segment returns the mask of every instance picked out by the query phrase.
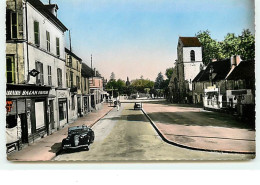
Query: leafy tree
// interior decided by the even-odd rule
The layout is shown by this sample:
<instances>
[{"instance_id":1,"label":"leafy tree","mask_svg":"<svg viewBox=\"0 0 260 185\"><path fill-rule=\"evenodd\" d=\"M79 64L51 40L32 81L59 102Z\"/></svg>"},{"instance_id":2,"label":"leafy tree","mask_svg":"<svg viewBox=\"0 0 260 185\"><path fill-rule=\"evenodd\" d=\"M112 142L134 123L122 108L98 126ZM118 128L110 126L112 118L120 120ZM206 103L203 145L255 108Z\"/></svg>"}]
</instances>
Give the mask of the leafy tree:
<instances>
[{"instance_id":1,"label":"leafy tree","mask_svg":"<svg viewBox=\"0 0 260 185\"><path fill-rule=\"evenodd\" d=\"M161 72L159 72L156 78L154 86L155 89L161 89L162 88L162 84L164 80L163 76Z\"/></svg>"},{"instance_id":2,"label":"leafy tree","mask_svg":"<svg viewBox=\"0 0 260 185\"><path fill-rule=\"evenodd\" d=\"M247 30L243 30L242 34L239 37L240 42L239 47L239 54L240 54L242 59L245 60L254 60L255 58L255 36L251 33L249 29L245 29Z\"/></svg>"},{"instance_id":3,"label":"leafy tree","mask_svg":"<svg viewBox=\"0 0 260 185\"><path fill-rule=\"evenodd\" d=\"M173 68L167 68L165 74L168 80L169 79L170 80L173 73Z\"/></svg>"},{"instance_id":4,"label":"leafy tree","mask_svg":"<svg viewBox=\"0 0 260 185\"><path fill-rule=\"evenodd\" d=\"M206 31L199 31L196 35L201 43L202 45L202 49L203 63L206 65L214 59L219 59L223 57L221 54L221 50L220 43L215 40L211 38L210 33L207 29Z\"/></svg>"},{"instance_id":5,"label":"leafy tree","mask_svg":"<svg viewBox=\"0 0 260 185\"><path fill-rule=\"evenodd\" d=\"M232 56L233 55L239 55L239 44L240 42L238 37L233 33L228 33L225 37L223 42L221 42L221 50L223 54L224 58L228 58Z\"/></svg>"},{"instance_id":6,"label":"leafy tree","mask_svg":"<svg viewBox=\"0 0 260 185\"><path fill-rule=\"evenodd\" d=\"M214 59L218 59L217 60L225 58L229 58L233 55L240 55L243 60L253 60L255 57L255 36L251 33L249 29L246 29L242 31L241 35L237 36L233 33L229 33L225 36L223 41L219 42L211 38L210 33L208 30L198 32L196 35L200 41L202 45L202 49L203 63L206 65Z\"/></svg>"}]
</instances>

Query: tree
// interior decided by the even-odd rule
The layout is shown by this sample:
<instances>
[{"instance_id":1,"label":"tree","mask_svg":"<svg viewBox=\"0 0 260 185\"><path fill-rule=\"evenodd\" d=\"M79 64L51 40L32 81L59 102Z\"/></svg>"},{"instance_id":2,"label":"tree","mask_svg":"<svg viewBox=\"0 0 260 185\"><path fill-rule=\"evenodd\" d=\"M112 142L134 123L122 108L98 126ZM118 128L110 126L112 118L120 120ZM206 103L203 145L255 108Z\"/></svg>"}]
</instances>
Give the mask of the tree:
<instances>
[{"instance_id":1,"label":"tree","mask_svg":"<svg viewBox=\"0 0 260 185\"><path fill-rule=\"evenodd\" d=\"M206 31L199 31L196 35L196 36L199 40L202 45L202 49L203 63L206 65L214 59L220 60L219 59L223 58L222 53L221 55L221 50L220 43L215 40L211 38L210 33L207 29Z\"/></svg>"},{"instance_id":2,"label":"tree","mask_svg":"<svg viewBox=\"0 0 260 185\"><path fill-rule=\"evenodd\" d=\"M240 42L239 47L239 54L240 54L242 59L245 60L254 60L255 58L255 36L251 33L249 29L245 29L247 30L243 30L242 34L239 37Z\"/></svg>"},{"instance_id":3,"label":"tree","mask_svg":"<svg viewBox=\"0 0 260 185\"><path fill-rule=\"evenodd\" d=\"M246 29L242 31L241 35L237 36L233 33L229 33L225 36L223 41L218 42L210 37L210 32L207 30L198 32L196 35L201 43L202 45L202 49L203 63L206 65L214 59L220 60L219 59L229 58L233 55L240 55L243 60L254 60L255 56L255 36L251 33L249 29Z\"/></svg>"},{"instance_id":4,"label":"tree","mask_svg":"<svg viewBox=\"0 0 260 185\"><path fill-rule=\"evenodd\" d=\"M221 41L221 50L224 57L224 58L228 58L232 56L233 55L239 55L239 42L240 42L238 37L233 33L228 33L225 37L223 41L222 43Z\"/></svg>"},{"instance_id":5,"label":"tree","mask_svg":"<svg viewBox=\"0 0 260 185\"><path fill-rule=\"evenodd\" d=\"M110 76L110 80L115 80L115 75L113 71Z\"/></svg>"},{"instance_id":6,"label":"tree","mask_svg":"<svg viewBox=\"0 0 260 185\"><path fill-rule=\"evenodd\" d=\"M162 88L162 84L164 80L163 76L161 72L159 72L156 78L154 86L155 89L161 89Z\"/></svg>"},{"instance_id":7,"label":"tree","mask_svg":"<svg viewBox=\"0 0 260 185\"><path fill-rule=\"evenodd\" d=\"M165 74L168 80L169 79L170 80L173 73L173 68L167 68Z\"/></svg>"}]
</instances>

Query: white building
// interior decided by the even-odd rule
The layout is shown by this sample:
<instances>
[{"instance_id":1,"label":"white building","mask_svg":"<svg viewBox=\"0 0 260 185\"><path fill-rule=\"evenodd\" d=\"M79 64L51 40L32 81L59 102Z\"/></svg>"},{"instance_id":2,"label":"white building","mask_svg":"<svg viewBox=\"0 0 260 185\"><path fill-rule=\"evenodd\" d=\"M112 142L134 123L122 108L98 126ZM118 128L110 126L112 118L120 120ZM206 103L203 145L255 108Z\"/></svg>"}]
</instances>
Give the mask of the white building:
<instances>
[{"instance_id":1,"label":"white building","mask_svg":"<svg viewBox=\"0 0 260 185\"><path fill-rule=\"evenodd\" d=\"M179 37L179 39L177 49L177 54L178 58L175 63L174 71L169 84L170 92L170 94L168 98L170 101L177 102L191 102L192 100L192 81L203 68L202 55L202 47L197 37Z\"/></svg>"},{"instance_id":2,"label":"white building","mask_svg":"<svg viewBox=\"0 0 260 185\"><path fill-rule=\"evenodd\" d=\"M53 4L45 5L39 0L7 0L7 27L6 52L7 56L6 63L8 67L7 72L7 101L11 108L7 112L7 117L10 116L10 121L7 125L11 123L16 122L17 131L13 131L20 133L16 139L13 138L11 143L15 143L15 140L19 140L19 144L24 143L29 143L58 129L68 122L67 99L68 93L66 85L65 68L65 36L64 34L67 29L60 21L57 17L57 12L58 6Z\"/></svg>"}]
</instances>

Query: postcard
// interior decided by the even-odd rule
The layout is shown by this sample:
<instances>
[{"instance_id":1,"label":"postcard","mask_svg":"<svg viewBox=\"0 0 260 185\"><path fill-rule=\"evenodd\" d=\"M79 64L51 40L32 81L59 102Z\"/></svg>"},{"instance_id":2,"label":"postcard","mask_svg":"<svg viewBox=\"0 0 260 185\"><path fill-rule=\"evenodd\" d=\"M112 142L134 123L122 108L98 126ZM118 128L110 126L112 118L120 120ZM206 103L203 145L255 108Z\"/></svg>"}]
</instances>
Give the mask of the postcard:
<instances>
[{"instance_id":1,"label":"postcard","mask_svg":"<svg viewBox=\"0 0 260 185\"><path fill-rule=\"evenodd\" d=\"M255 119L255 23L254 0L227 0L223 1L191 0L176 1L168 0L157 1L153 0L113 0L109 1L77 0L6 0L6 67L5 71L6 91L6 127L5 131L7 160L13 162L43 161L54 162L60 161L109 162L153 162L196 161L248 161L256 158Z\"/></svg>"}]
</instances>

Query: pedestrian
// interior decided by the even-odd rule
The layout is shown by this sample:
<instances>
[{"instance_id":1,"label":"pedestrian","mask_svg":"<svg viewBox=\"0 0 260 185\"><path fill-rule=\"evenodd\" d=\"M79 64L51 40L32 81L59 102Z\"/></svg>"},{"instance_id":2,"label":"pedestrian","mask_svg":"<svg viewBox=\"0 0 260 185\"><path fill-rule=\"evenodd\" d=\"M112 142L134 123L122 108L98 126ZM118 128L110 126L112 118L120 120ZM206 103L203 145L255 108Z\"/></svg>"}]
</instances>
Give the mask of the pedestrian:
<instances>
[{"instance_id":1,"label":"pedestrian","mask_svg":"<svg viewBox=\"0 0 260 185\"><path fill-rule=\"evenodd\" d=\"M117 111L119 111L120 105L119 106L119 102L118 100L116 105L117 107Z\"/></svg>"}]
</instances>

